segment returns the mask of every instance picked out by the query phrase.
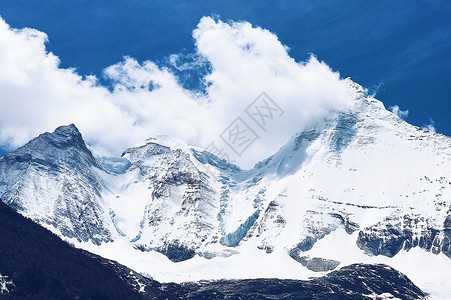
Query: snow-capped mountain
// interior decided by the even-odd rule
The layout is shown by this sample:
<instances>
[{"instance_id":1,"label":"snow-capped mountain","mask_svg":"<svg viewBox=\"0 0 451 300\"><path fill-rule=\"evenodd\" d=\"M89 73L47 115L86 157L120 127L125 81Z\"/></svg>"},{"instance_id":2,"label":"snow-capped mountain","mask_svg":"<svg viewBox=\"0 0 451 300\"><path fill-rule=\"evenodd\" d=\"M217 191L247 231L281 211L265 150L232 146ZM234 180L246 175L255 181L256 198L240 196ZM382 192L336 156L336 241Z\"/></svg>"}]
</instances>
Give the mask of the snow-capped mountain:
<instances>
[{"instance_id":1,"label":"snow-capped mountain","mask_svg":"<svg viewBox=\"0 0 451 300\"><path fill-rule=\"evenodd\" d=\"M42 224L48 224L59 230L63 236L85 241L89 240L96 244L113 240L109 229L111 222L99 199L103 188L96 173L101 167L86 146L79 131L74 125L58 127L53 133L44 133L19 149L1 158L0 165L0 196L4 202L23 214Z\"/></svg>"},{"instance_id":2,"label":"snow-capped mountain","mask_svg":"<svg viewBox=\"0 0 451 300\"><path fill-rule=\"evenodd\" d=\"M0 158L0 196L3 201L20 212L81 247L124 264L140 272L164 281L182 281L204 279L272 277L299 279L319 275L354 262L386 263L405 273L419 286L433 293L451 292L445 285L451 278L445 270L451 266L451 138L410 125L384 108L383 104L366 93L357 83L347 80L355 90L354 104L350 109L323 120L297 134L276 153L249 170L243 170L205 151L182 144L160 143L151 139L144 146L127 149L120 158L95 158L74 125L59 127L52 133L42 134L21 148ZM437 265L441 269L431 273Z\"/></svg>"}]
</instances>

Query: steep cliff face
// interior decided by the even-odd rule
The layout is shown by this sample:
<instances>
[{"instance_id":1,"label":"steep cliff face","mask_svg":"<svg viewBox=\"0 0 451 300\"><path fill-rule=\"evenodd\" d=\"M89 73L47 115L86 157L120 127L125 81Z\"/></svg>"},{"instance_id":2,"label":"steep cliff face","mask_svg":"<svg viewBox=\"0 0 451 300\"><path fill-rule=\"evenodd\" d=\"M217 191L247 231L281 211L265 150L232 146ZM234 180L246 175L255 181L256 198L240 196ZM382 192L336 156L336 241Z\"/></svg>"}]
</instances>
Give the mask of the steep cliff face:
<instances>
[{"instance_id":1,"label":"steep cliff face","mask_svg":"<svg viewBox=\"0 0 451 300\"><path fill-rule=\"evenodd\" d=\"M104 196L112 205L116 228L137 247L144 251L156 250L165 254L173 261L180 261L192 258L205 242L214 238L215 218L214 212L216 207L215 198L215 192L211 186L207 175L198 169L189 150L173 149L149 141L145 146L129 149L122 156L131 162L131 167L123 174L106 180L111 188ZM119 181L120 185L114 184Z\"/></svg>"}]
</instances>

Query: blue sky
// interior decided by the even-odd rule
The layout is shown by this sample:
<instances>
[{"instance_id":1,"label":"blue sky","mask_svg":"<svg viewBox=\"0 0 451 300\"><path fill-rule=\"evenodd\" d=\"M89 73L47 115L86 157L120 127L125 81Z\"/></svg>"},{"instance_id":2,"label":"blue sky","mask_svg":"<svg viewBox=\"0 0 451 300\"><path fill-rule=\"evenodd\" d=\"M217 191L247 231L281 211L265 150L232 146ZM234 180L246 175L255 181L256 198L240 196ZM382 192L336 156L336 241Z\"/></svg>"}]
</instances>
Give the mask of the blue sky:
<instances>
[{"instance_id":1,"label":"blue sky","mask_svg":"<svg viewBox=\"0 0 451 300\"><path fill-rule=\"evenodd\" d=\"M169 55L175 53L192 53L195 49L192 33L203 16L219 16L220 20L246 21L273 32L282 43L290 48L289 55L297 61L307 60L311 52L344 77L350 76L372 92L377 92L377 98L383 101L386 107L397 105L403 110L410 110L406 120L414 125L423 126L434 121L437 132L451 136L451 123L449 117L451 105L451 6L448 1L417 1L413 2L399 1L293 1L135 1L67 1L1 0L0 15L13 28L31 27L46 33L49 38L47 49L59 57L62 68L74 67L80 75L94 74L107 84L102 74L103 69L123 60L123 56L133 57L139 62L149 60L163 64ZM0 154L6 150L0 148Z\"/></svg>"}]
</instances>

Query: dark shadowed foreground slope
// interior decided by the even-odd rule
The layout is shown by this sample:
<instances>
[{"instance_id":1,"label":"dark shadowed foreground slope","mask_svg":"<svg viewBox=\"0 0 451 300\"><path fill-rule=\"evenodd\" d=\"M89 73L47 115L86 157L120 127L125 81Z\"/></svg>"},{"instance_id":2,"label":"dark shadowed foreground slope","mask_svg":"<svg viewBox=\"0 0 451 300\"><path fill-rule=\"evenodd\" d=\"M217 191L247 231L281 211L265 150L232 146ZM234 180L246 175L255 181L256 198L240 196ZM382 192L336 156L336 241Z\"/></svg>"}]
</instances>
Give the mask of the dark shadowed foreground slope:
<instances>
[{"instance_id":1,"label":"dark shadowed foreground slope","mask_svg":"<svg viewBox=\"0 0 451 300\"><path fill-rule=\"evenodd\" d=\"M323 277L306 281L270 279L257 279L233 281L221 281L205 283L190 283L183 286L189 290L187 299L212 299L211 295L215 295L214 299L223 299L222 297L229 299L348 299L394 299L421 299L425 297L424 293L410 281L407 277L387 265L376 265L354 264L331 273Z\"/></svg>"},{"instance_id":2,"label":"dark shadowed foreground slope","mask_svg":"<svg viewBox=\"0 0 451 300\"><path fill-rule=\"evenodd\" d=\"M382 265L353 265L345 267L324 277L307 281L263 279L176 284L162 284L143 277L131 270L114 262L72 247L47 230L20 215L0 201L0 298L11 299L375 299L375 296L393 296L403 299L416 299L424 297L424 293L405 276L390 267Z\"/></svg>"}]
</instances>

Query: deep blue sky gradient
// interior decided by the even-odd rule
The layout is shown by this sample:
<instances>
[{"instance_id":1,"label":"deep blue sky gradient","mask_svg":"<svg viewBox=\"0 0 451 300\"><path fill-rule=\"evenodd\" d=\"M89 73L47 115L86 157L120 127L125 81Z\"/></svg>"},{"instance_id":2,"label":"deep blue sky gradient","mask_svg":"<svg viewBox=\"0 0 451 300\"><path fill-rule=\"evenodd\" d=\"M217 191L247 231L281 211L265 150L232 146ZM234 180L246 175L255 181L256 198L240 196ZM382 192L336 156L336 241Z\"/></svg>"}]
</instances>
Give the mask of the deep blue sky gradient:
<instances>
[{"instance_id":1,"label":"deep blue sky gradient","mask_svg":"<svg viewBox=\"0 0 451 300\"><path fill-rule=\"evenodd\" d=\"M346 1L336 0L314 1L198 1L100 0L92 1L0 0L0 15L14 28L31 27L46 32L50 40L47 48L61 58L61 67L75 67L81 75L94 74L100 77L104 68L120 61L125 54L141 61L145 60L162 61L170 54L181 52L191 53L194 48L191 33L202 16L218 15L223 20L245 20L269 30L277 35L282 43L290 47L290 55L298 61L305 60L311 52L345 77L349 76L371 91L377 91L377 98L383 101L386 106L399 105L401 109L411 111L406 121L419 126L429 123L429 117L434 120L438 132L451 136L451 47L451 1Z\"/></svg>"}]
</instances>

